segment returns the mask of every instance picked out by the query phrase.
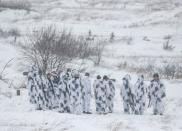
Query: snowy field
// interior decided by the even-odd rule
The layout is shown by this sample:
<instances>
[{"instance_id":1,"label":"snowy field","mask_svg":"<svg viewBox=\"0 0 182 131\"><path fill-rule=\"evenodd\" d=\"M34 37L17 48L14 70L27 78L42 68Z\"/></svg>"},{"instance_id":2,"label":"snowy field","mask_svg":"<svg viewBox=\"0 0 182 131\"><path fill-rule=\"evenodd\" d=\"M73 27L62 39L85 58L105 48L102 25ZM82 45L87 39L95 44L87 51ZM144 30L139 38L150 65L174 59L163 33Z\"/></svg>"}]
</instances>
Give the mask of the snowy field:
<instances>
[{"instance_id":1,"label":"snowy field","mask_svg":"<svg viewBox=\"0 0 182 131\"><path fill-rule=\"evenodd\" d=\"M92 101L92 109L94 113L89 115L81 114L83 115L64 114L58 113L55 111L35 111L33 107L28 103L27 90L22 90L22 96L13 96L9 98L1 96L0 99L1 106L0 111L0 130L3 131L62 131L66 130L71 131L83 131L87 130L89 131L93 130L100 131L123 131L121 130L128 131L151 131L155 130L160 131L182 131L181 121L182 123L182 115L181 111L182 107L181 87L182 83L181 81L173 81L169 82L165 81L167 89L166 110L164 116L152 116L152 110L148 109L145 114L141 116L135 115L127 115L123 113L122 106L122 102L119 95L119 87L116 90L114 113L105 115L97 115L94 111L95 107L93 98Z\"/></svg>"},{"instance_id":2,"label":"snowy field","mask_svg":"<svg viewBox=\"0 0 182 131\"><path fill-rule=\"evenodd\" d=\"M175 79L171 80L163 79L166 89L167 94L165 115L161 116L152 116L152 109L147 109L144 115L140 116L132 115L127 115L123 113L122 105L122 101L119 95L122 77L127 73L131 74L133 84L137 79L137 73L129 68L123 69L121 64L126 63L131 66L145 65L151 63L157 66L166 63L173 63L182 64L182 4L181 0L162 0L162 4L157 3L158 0L100 0L29 0L31 7L31 11L0 8L0 72L6 63L12 59L11 62L3 73L6 78L12 80L7 84L0 80L0 131L182 131L182 94L182 79ZM105 115L96 115L95 110L94 100L92 98L92 108L93 114L89 115L84 115L62 114L55 111L37 111L29 104L28 97L28 93L26 89L21 89L21 96L16 96L16 89L24 84L26 78L22 77L22 72L26 70L26 64L21 58L21 54L16 45L19 41L23 40L26 35L34 29L50 25L54 25L59 28L68 28L76 35L87 35L90 29L95 36L101 39L108 39L111 33L114 32L116 40L111 43L106 43L106 45L100 65L96 67L91 61L85 61L86 70L90 72L93 80L97 74L104 75L108 75L117 80L117 86L114 104L114 113ZM1 30L8 31L12 29L19 29L21 36L17 38L17 43L14 43L14 38L10 36L4 38L1 34ZM166 41L165 36L172 36L170 42L175 48L171 51L163 50L163 43ZM79 67L80 61L75 59L73 62L74 67ZM147 77L146 82L148 83L151 78Z\"/></svg>"}]
</instances>

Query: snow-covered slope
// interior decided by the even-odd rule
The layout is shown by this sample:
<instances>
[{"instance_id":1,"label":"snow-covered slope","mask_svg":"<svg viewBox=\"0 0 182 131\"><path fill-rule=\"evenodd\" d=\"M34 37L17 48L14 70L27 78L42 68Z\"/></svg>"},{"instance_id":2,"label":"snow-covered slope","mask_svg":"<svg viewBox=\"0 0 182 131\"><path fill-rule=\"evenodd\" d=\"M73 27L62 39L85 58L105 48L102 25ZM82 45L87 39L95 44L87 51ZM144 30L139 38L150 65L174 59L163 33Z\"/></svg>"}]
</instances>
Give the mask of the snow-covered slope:
<instances>
[{"instance_id":1,"label":"snow-covered slope","mask_svg":"<svg viewBox=\"0 0 182 131\"><path fill-rule=\"evenodd\" d=\"M27 89L21 89L21 96L16 96L16 90L12 87L19 88L25 79L22 75L24 61L20 59L21 55L14 42L12 37L5 37L0 36L0 71L9 60L13 59L4 72L4 77L10 80L8 85L0 80L0 131L62 131L66 130L71 131L142 131L178 131L182 130L182 112L182 98L181 94L182 88L182 80L164 80L167 90L166 111L164 116L153 116L149 108L144 116L127 115L123 114L122 107L122 102L119 95L119 90L121 78L127 73L132 74L132 81L135 82L138 74L132 73L128 70L121 70L118 66L123 62L136 65L143 64L150 62L156 65L163 63L170 62L182 63L182 6L180 0L171 0L173 1L161 0L165 3L162 4L155 0L150 1L136 0L125 1L121 0L68 0L28 0L32 5L30 13L24 10L0 9L0 29L7 31L16 28L19 30L22 36L17 38L17 42L21 41L26 34L30 32L34 28L38 28L52 24L60 28L66 28L71 29L74 34L79 35L88 35L88 31L91 30L93 35L97 36L100 39L109 39L111 32L115 33L115 40L111 43L106 43L105 49L101 63L99 67L95 67L91 61L86 61L85 64L93 79L98 74L102 75L106 74L117 80L117 87L115 101L115 110L113 114L103 115L96 115L95 113L91 115L82 115L62 114L52 111L35 111L28 101ZM165 41L164 37L169 35L173 37L169 43L176 47L171 51L163 50L162 46ZM95 110L94 100L92 100L92 110ZM79 60L74 60L74 65L79 64ZM14 84L10 89L9 86L10 83Z\"/></svg>"}]
</instances>

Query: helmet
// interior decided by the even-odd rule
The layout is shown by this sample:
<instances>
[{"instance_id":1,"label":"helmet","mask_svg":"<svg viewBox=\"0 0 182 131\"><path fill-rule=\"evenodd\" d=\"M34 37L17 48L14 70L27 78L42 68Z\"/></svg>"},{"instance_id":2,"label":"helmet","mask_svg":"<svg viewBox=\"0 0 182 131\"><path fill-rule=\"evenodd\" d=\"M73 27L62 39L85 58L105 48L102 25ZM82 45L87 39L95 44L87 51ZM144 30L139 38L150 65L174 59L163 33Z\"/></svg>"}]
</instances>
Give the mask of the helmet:
<instances>
[{"instance_id":1,"label":"helmet","mask_svg":"<svg viewBox=\"0 0 182 131\"><path fill-rule=\"evenodd\" d=\"M158 73L154 73L153 76L153 78L159 78L159 74Z\"/></svg>"},{"instance_id":2,"label":"helmet","mask_svg":"<svg viewBox=\"0 0 182 131\"><path fill-rule=\"evenodd\" d=\"M108 80L108 76L106 75L104 75L103 78L104 80Z\"/></svg>"},{"instance_id":3,"label":"helmet","mask_svg":"<svg viewBox=\"0 0 182 131\"><path fill-rule=\"evenodd\" d=\"M75 70L72 72L72 76L76 78L79 78L80 76L79 72L76 70Z\"/></svg>"},{"instance_id":4,"label":"helmet","mask_svg":"<svg viewBox=\"0 0 182 131\"><path fill-rule=\"evenodd\" d=\"M97 75L97 79L101 79L101 76L99 75Z\"/></svg>"},{"instance_id":5,"label":"helmet","mask_svg":"<svg viewBox=\"0 0 182 131\"><path fill-rule=\"evenodd\" d=\"M87 72L86 71L85 76L89 76L91 75Z\"/></svg>"},{"instance_id":6,"label":"helmet","mask_svg":"<svg viewBox=\"0 0 182 131\"><path fill-rule=\"evenodd\" d=\"M131 76L128 74L126 75L125 76L123 79L131 80Z\"/></svg>"}]
</instances>

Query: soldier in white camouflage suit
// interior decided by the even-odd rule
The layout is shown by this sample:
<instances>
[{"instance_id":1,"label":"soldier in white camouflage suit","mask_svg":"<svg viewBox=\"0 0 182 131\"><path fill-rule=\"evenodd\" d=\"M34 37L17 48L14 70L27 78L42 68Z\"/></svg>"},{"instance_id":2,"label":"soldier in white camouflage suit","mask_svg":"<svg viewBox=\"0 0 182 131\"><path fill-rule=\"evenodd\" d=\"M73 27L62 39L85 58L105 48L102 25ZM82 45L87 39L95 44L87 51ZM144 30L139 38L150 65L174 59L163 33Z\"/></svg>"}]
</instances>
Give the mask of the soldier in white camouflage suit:
<instances>
[{"instance_id":1,"label":"soldier in white camouflage suit","mask_svg":"<svg viewBox=\"0 0 182 131\"><path fill-rule=\"evenodd\" d=\"M91 98L91 81L89 77L91 75L89 73L85 73L85 75L83 79L81 80L82 90L82 107L83 113L91 114L90 104Z\"/></svg>"},{"instance_id":2,"label":"soldier in white camouflage suit","mask_svg":"<svg viewBox=\"0 0 182 131\"><path fill-rule=\"evenodd\" d=\"M55 94L55 100L53 104L53 107L54 109L59 108L60 95L60 91L58 87L59 79L59 78L58 74L54 71L50 74L52 75L52 79L53 87Z\"/></svg>"},{"instance_id":3,"label":"soldier in white camouflage suit","mask_svg":"<svg viewBox=\"0 0 182 131\"><path fill-rule=\"evenodd\" d=\"M72 77L73 73L69 67L66 71L66 74L65 72L64 77L66 77L67 81L70 81L71 80L73 76Z\"/></svg>"},{"instance_id":4,"label":"soldier in white camouflage suit","mask_svg":"<svg viewBox=\"0 0 182 131\"><path fill-rule=\"evenodd\" d=\"M134 113L135 107L135 101L134 92L132 88L132 86L130 82L131 78L130 75L126 75L123 79L123 83L122 85L120 94L123 100L123 102L124 112L128 114L133 113Z\"/></svg>"},{"instance_id":5,"label":"soldier in white camouflage suit","mask_svg":"<svg viewBox=\"0 0 182 131\"><path fill-rule=\"evenodd\" d=\"M115 82L114 84L115 80L113 79L109 79L108 81L108 85L107 88L108 86L107 91L107 105L109 113L112 113L113 112L114 104L115 89Z\"/></svg>"},{"instance_id":6,"label":"soldier in white camouflage suit","mask_svg":"<svg viewBox=\"0 0 182 131\"><path fill-rule=\"evenodd\" d=\"M50 102L48 94L49 90L48 80L46 76L45 78L42 74L41 76L42 86L43 92L44 102L43 103L44 105L44 109L49 109L50 107Z\"/></svg>"},{"instance_id":7,"label":"soldier in white camouflage suit","mask_svg":"<svg viewBox=\"0 0 182 131\"><path fill-rule=\"evenodd\" d=\"M147 90L146 86L144 82L144 77L142 74L138 79L134 86L135 94L135 105L136 103L135 108L135 114L137 114L142 115L144 112L146 105L146 100Z\"/></svg>"},{"instance_id":8,"label":"soldier in white camouflage suit","mask_svg":"<svg viewBox=\"0 0 182 131\"><path fill-rule=\"evenodd\" d=\"M98 94L98 89L100 85L101 81L101 76L99 75L97 75L96 81L95 79L93 84L94 92L95 102L96 110L97 114L99 110L99 105L98 96L97 92Z\"/></svg>"},{"instance_id":9,"label":"soldier in white camouflage suit","mask_svg":"<svg viewBox=\"0 0 182 131\"><path fill-rule=\"evenodd\" d=\"M97 77L97 80L95 82L94 87L95 85L95 90L96 104L96 112L99 114L104 114L108 113L107 107L107 103L106 88L106 84L105 86L103 80L100 79L98 75Z\"/></svg>"},{"instance_id":10,"label":"soldier in white camouflage suit","mask_svg":"<svg viewBox=\"0 0 182 131\"><path fill-rule=\"evenodd\" d=\"M60 98L59 101L59 112L63 113L64 112L70 112L69 105L69 90L68 85L69 87L69 81L67 81L67 77L65 76L64 72L61 72L60 74L59 85L58 83L59 93Z\"/></svg>"},{"instance_id":11,"label":"soldier in white camouflage suit","mask_svg":"<svg viewBox=\"0 0 182 131\"><path fill-rule=\"evenodd\" d=\"M109 109L111 105L110 95L111 93L109 84L109 80L108 76L104 75L103 78L103 85L105 89L106 97L106 104L105 113L109 113Z\"/></svg>"},{"instance_id":12,"label":"soldier in white camouflage suit","mask_svg":"<svg viewBox=\"0 0 182 131\"><path fill-rule=\"evenodd\" d=\"M148 89L149 91L148 95L149 99L149 107L152 106L153 106L153 114L156 115L163 115L164 111L164 98L166 97L165 88L164 84L160 81L159 76L156 72L153 76L154 79L152 80Z\"/></svg>"},{"instance_id":13,"label":"soldier in white camouflage suit","mask_svg":"<svg viewBox=\"0 0 182 131\"><path fill-rule=\"evenodd\" d=\"M37 103L36 102L37 106L37 109L40 110L44 109L46 105L46 103L45 92L44 92L46 87L46 83L45 79L42 74L42 72L39 68L38 70L39 71L35 73L35 85L37 88L36 96L37 100L36 99Z\"/></svg>"},{"instance_id":14,"label":"soldier in white camouflage suit","mask_svg":"<svg viewBox=\"0 0 182 131\"><path fill-rule=\"evenodd\" d=\"M64 111L64 89L65 91L64 86L65 88L63 81L63 72L59 72L61 73L57 76L59 76L59 80L57 88L57 96L59 109L57 110L61 113L65 112Z\"/></svg>"},{"instance_id":15,"label":"soldier in white camouflage suit","mask_svg":"<svg viewBox=\"0 0 182 131\"><path fill-rule=\"evenodd\" d=\"M53 84L53 80L50 72L49 74L48 72L47 77L47 83L48 89L47 87L47 92L48 102L49 100L48 104L48 108L51 109L52 109L56 100L55 91L54 93Z\"/></svg>"},{"instance_id":16,"label":"soldier in white camouflage suit","mask_svg":"<svg viewBox=\"0 0 182 131\"><path fill-rule=\"evenodd\" d=\"M66 75L64 75L63 77L63 81L66 91L65 90L66 95L65 93L65 98L64 105L65 103L64 107L64 111L68 113L70 113L70 90L69 85L71 81L72 77L73 76L68 75L70 76Z\"/></svg>"},{"instance_id":17,"label":"soldier in white camouflage suit","mask_svg":"<svg viewBox=\"0 0 182 131\"><path fill-rule=\"evenodd\" d=\"M36 91L37 93L37 87L35 85L35 80L36 72L38 72L38 68L37 70L36 66L32 66L29 72L28 73L28 80L27 87L30 99L30 103L35 104L37 103L36 99L37 101L36 97L37 98L36 94L37 95Z\"/></svg>"},{"instance_id":18,"label":"soldier in white camouflage suit","mask_svg":"<svg viewBox=\"0 0 182 131\"><path fill-rule=\"evenodd\" d=\"M81 92L81 82L80 78L79 73L75 73L74 76L74 78L72 78L69 84L70 96L70 109L71 113L76 114L80 114L82 113L82 109L81 96L82 95Z\"/></svg>"}]
</instances>

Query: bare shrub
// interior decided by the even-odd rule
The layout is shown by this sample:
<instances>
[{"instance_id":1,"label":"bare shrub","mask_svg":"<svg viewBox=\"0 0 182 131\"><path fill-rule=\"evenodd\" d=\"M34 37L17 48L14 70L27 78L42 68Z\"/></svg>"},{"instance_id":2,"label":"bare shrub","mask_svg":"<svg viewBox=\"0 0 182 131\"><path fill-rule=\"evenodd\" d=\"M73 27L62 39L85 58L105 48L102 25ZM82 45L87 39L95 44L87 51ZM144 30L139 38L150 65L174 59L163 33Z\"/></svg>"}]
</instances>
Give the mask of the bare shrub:
<instances>
[{"instance_id":1,"label":"bare shrub","mask_svg":"<svg viewBox=\"0 0 182 131\"><path fill-rule=\"evenodd\" d=\"M150 39L146 36L144 36L143 39L145 41L150 41Z\"/></svg>"},{"instance_id":2,"label":"bare shrub","mask_svg":"<svg viewBox=\"0 0 182 131\"><path fill-rule=\"evenodd\" d=\"M1 0L0 3L0 7L2 8L6 8L18 10L23 10L30 11L31 6L30 2L22 0Z\"/></svg>"},{"instance_id":3,"label":"bare shrub","mask_svg":"<svg viewBox=\"0 0 182 131\"><path fill-rule=\"evenodd\" d=\"M92 36L92 31L90 30L89 29L88 36Z\"/></svg>"},{"instance_id":4,"label":"bare shrub","mask_svg":"<svg viewBox=\"0 0 182 131\"><path fill-rule=\"evenodd\" d=\"M25 59L29 61L31 63L33 63L39 66L40 69L42 69L44 75L48 69L58 68L62 67L67 60L68 59L64 56L66 55L70 56L70 55L75 52L70 52L69 47L68 49L71 40L71 36L70 38L68 33L67 35L64 31L59 38L58 32L56 32L56 29L52 27L47 27L49 28L43 28L38 31L33 33L34 34L29 34L29 35L26 42L25 40L25 43L21 43L20 46ZM68 38L69 36L69 40Z\"/></svg>"},{"instance_id":5,"label":"bare shrub","mask_svg":"<svg viewBox=\"0 0 182 131\"><path fill-rule=\"evenodd\" d=\"M110 35L110 37L109 41L112 42L115 40L115 35L113 31Z\"/></svg>"},{"instance_id":6,"label":"bare shrub","mask_svg":"<svg viewBox=\"0 0 182 131\"><path fill-rule=\"evenodd\" d=\"M149 77L149 76L153 76L151 75L155 72L155 68L153 64L151 63L146 64L148 65L140 65L136 70L137 73L142 73Z\"/></svg>"},{"instance_id":7,"label":"bare shrub","mask_svg":"<svg viewBox=\"0 0 182 131\"><path fill-rule=\"evenodd\" d=\"M171 38L172 40L172 36L169 35L164 37L165 42L163 44L163 49L166 50L172 51L175 47L171 44L170 43Z\"/></svg>"},{"instance_id":8,"label":"bare shrub","mask_svg":"<svg viewBox=\"0 0 182 131\"><path fill-rule=\"evenodd\" d=\"M11 59L5 64L0 73L0 80L6 83L10 82L8 81L10 80L5 77L5 72L4 74L5 70L9 67L9 65L13 60L13 58Z\"/></svg>"},{"instance_id":9,"label":"bare shrub","mask_svg":"<svg viewBox=\"0 0 182 131\"><path fill-rule=\"evenodd\" d=\"M86 38L87 41L89 41L93 42L95 39L95 35L92 35L92 31L90 29L88 32L88 36Z\"/></svg>"},{"instance_id":10,"label":"bare shrub","mask_svg":"<svg viewBox=\"0 0 182 131\"><path fill-rule=\"evenodd\" d=\"M124 57L122 63L121 61L118 65L118 68L123 70L124 69L128 70L129 71L135 72L141 74L139 73L146 74L144 75L148 78L152 77L153 73L157 72L160 74L161 78L170 79L181 79L182 77L182 66L181 61L182 59L177 57L167 58L160 57L156 59L154 56L154 58L150 57L152 58L147 57L147 59L144 57ZM126 63L127 61L127 64L123 64ZM159 62L160 60L161 62L161 63ZM139 63L141 64L138 64Z\"/></svg>"},{"instance_id":11,"label":"bare shrub","mask_svg":"<svg viewBox=\"0 0 182 131\"><path fill-rule=\"evenodd\" d=\"M29 62L38 65L40 69L42 69L43 74L46 74L46 71L49 70L54 69L58 70L64 68L65 64L69 62L75 58L79 58L83 59L87 58L95 53L97 53L94 46L91 46L91 43L87 41L84 37L79 37L72 35L72 33L67 31L66 29L60 32L54 26L50 26L48 27L44 27L39 30L34 32L34 33L27 36L27 40L19 45L25 59ZM96 54L99 55L101 54Z\"/></svg>"},{"instance_id":12,"label":"bare shrub","mask_svg":"<svg viewBox=\"0 0 182 131\"><path fill-rule=\"evenodd\" d=\"M175 79L173 78L180 79L182 78L182 66L179 62L178 64L174 63L169 63L165 65L164 65L162 69L161 68L161 73L162 73L164 78L171 79Z\"/></svg>"},{"instance_id":13,"label":"bare shrub","mask_svg":"<svg viewBox=\"0 0 182 131\"><path fill-rule=\"evenodd\" d=\"M178 64L176 66L175 78L180 79L178 78L182 78L182 65Z\"/></svg>"},{"instance_id":14,"label":"bare shrub","mask_svg":"<svg viewBox=\"0 0 182 131\"><path fill-rule=\"evenodd\" d=\"M92 56L92 60L96 66L100 65L100 64L102 57L103 52L105 47L105 41L99 41L94 45L96 46L92 47L92 53L91 53L93 57Z\"/></svg>"},{"instance_id":15,"label":"bare shrub","mask_svg":"<svg viewBox=\"0 0 182 131\"><path fill-rule=\"evenodd\" d=\"M173 79L175 75L176 70L176 66L174 65L167 64L169 65L165 65L163 68L163 73L167 79L173 78L171 79Z\"/></svg>"}]
</instances>

